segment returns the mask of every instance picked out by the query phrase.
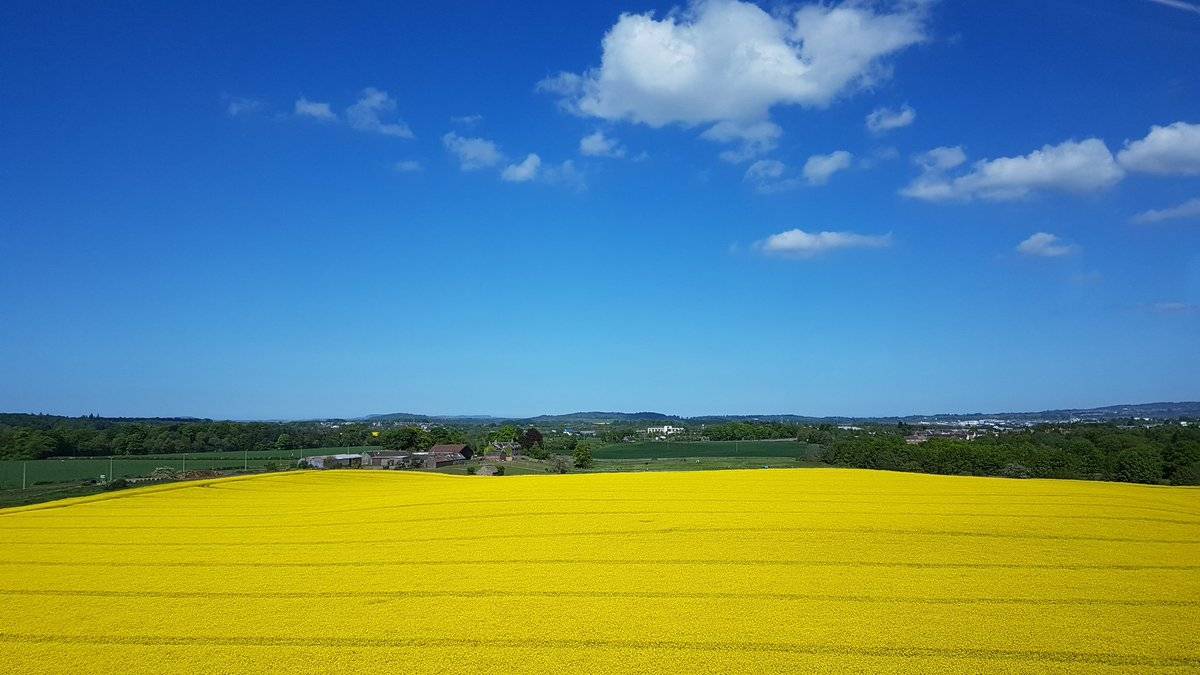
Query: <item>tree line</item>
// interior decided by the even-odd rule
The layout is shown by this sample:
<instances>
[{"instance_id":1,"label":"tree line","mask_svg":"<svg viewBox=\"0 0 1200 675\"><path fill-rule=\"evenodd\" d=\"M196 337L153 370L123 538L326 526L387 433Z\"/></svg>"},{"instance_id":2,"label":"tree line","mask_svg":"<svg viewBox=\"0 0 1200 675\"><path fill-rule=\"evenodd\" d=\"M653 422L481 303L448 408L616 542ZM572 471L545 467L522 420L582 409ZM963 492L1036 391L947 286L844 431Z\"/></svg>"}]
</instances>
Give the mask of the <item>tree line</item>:
<instances>
[{"instance_id":1,"label":"tree line","mask_svg":"<svg viewBox=\"0 0 1200 675\"><path fill-rule=\"evenodd\" d=\"M1126 427L1110 424L1077 424L986 434L972 440L938 437L914 445L905 441L905 430L880 428L845 434L835 434L819 453L820 460L836 466L959 475L1100 480L1155 484L1200 485L1200 428L1170 424L1146 427Z\"/></svg>"},{"instance_id":2,"label":"tree line","mask_svg":"<svg viewBox=\"0 0 1200 675\"><path fill-rule=\"evenodd\" d=\"M91 417L75 418L36 415L0 414L0 459L38 459L56 456L94 456L213 452L218 451L286 451L304 448L363 446L380 443L367 425L347 425L336 428L316 423L223 422L207 420L150 419L130 420Z\"/></svg>"}]
</instances>

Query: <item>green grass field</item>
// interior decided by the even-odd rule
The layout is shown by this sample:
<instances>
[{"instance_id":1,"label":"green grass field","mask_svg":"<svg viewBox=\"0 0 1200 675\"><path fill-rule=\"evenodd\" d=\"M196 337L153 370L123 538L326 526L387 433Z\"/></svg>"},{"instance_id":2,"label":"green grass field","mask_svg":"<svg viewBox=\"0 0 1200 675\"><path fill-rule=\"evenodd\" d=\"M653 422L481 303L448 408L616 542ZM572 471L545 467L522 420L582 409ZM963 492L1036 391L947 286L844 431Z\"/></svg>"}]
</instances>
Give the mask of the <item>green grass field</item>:
<instances>
[{"instance_id":1,"label":"green grass field","mask_svg":"<svg viewBox=\"0 0 1200 675\"><path fill-rule=\"evenodd\" d=\"M220 452L125 456L110 458L65 458L27 461L0 461L0 490L19 490L22 485L22 470L26 472L25 481L26 487L97 480L101 475L114 478L131 478L147 476L157 468L168 467L180 470L219 470L261 469L273 466L292 467L302 454L306 456L366 451L367 447L344 448L327 448L286 451Z\"/></svg>"},{"instance_id":2,"label":"green grass field","mask_svg":"<svg viewBox=\"0 0 1200 675\"><path fill-rule=\"evenodd\" d=\"M817 446L790 440L779 441L747 441L663 442L649 441L608 445L597 449L593 454L596 459L628 459L730 457L759 458L769 457L784 458L799 458L814 459Z\"/></svg>"}]
</instances>

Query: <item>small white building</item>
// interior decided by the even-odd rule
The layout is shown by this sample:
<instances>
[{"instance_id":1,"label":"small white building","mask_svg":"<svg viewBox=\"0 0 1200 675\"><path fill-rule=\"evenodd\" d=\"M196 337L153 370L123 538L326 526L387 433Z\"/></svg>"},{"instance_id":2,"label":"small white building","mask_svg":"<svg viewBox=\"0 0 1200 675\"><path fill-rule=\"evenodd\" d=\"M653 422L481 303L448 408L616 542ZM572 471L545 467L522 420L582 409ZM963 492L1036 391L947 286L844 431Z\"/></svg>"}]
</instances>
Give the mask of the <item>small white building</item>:
<instances>
[{"instance_id":1,"label":"small white building","mask_svg":"<svg viewBox=\"0 0 1200 675\"><path fill-rule=\"evenodd\" d=\"M670 425L663 425L665 426L648 427L646 430L646 434L654 436L667 436L684 432L687 430L682 427L677 427Z\"/></svg>"}]
</instances>

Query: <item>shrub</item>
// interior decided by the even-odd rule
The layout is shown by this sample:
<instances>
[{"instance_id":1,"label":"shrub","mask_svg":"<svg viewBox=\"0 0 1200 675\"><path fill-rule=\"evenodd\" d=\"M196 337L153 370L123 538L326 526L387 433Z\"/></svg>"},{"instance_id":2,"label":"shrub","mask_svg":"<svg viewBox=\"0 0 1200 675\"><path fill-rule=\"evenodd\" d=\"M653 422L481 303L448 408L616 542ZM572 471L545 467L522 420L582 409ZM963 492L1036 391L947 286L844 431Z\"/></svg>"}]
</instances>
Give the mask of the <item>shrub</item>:
<instances>
[{"instance_id":1,"label":"shrub","mask_svg":"<svg viewBox=\"0 0 1200 675\"><path fill-rule=\"evenodd\" d=\"M505 466L501 465L497 465L494 469L493 475L500 476L505 475Z\"/></svg>"},{"instance_id":2,"label":"shrub","mask_svg":"<svg viewBox=\"0 0 1200 675\"><path fill-rule=\"evenodd\" d=\"M1029 468L1019 464L1014 463L1010 463L1001 468L999 474L1004 477L1013 478L1030 478L1032 474Z\"/></svg>"},{"instance_id":3,"label":"shrub","mask_svg":"<svg viewBox=\"0 0 1200 675\"><path fill-rule=\"evenodd\" d=\"M469 475L477 475L478 467L474 465L466 466L466 473Z\"/></svg>"}]
</instances>

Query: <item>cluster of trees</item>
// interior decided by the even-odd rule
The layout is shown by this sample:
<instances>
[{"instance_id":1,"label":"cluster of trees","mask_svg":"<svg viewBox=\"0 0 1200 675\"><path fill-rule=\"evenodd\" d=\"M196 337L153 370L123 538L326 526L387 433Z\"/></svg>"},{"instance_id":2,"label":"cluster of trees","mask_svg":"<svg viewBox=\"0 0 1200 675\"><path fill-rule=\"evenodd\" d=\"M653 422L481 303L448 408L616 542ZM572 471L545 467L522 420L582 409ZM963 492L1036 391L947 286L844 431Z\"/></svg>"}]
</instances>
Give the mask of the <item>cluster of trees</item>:
<instances>
[{"instance_id":1,"label":"cluster of trees","mask_svg":"<svg viewBox=\"0 0 1200 675\"><path fill-rule=\"evenodd\" d=\"M703 435L710 440L717 441L766 440L797 437L801 429L800 425L769 422L729 422L706 426L703 431Z\"/></svg>"},{"instance_id":2,"label":"cluster of trees","mask_svg":"<svg viewBox=\"0 0 1200 675\"><path fill-rule=\"evenodd\" d=\"M96 456L246 450L292 450L302 448L362 446L378 442L367 425L342 425L337 429L315 423L247 423L165 419L129 420L90 417L74 418L38 415L0 414L0 459L38 459L53 456Z\"/></svg>"},{"instance_id":3,"label":"cluster of trees","mask_svg":"<svg viewBox=\"0 0 1200 675\"><path fill-rule=\"evenodd\" d=\"M434 445L444 444L461 443L470 445L466 435L462 430L441 426L434 426L427 430L413 426L404 426L383 431L378 438L380 444L389 449L418 452L427 450Z\"/></svg>"},{"instance_id":4,"label":"cluster of trees","mask_svg":"<svg viewBox=\"0 0 1200 675\"><path fill-rule=\"evenodd\" d=\"M821 461L838 466L963 475L1082 479L1200 486L1200 428L1175 425L1129 428L1106 424L1085 424L1009 432L967 440L935 437L923 443L906 444L901 430L876 429L839 437L823 447L820 455Z\"/></svg>"}]
</instances>

